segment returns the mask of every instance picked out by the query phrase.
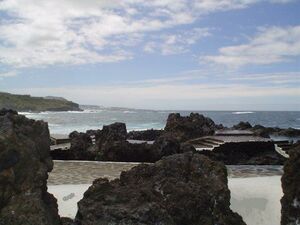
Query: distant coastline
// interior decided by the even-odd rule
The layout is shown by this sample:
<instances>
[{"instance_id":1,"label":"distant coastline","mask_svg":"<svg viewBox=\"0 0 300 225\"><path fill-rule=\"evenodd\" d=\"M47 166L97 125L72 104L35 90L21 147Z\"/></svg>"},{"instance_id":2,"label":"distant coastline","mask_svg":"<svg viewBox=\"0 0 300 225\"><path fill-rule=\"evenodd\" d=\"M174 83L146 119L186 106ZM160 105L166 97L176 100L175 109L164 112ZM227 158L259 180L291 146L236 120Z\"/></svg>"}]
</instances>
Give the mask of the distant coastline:
<instances>
[{"instance_id":1,"label":"distant coastline","mask_svg":"<svg viewBox=\"0 0 300 225\"><path fill-rule=\"evenodd\" d=\"M82 111L82 110L78 104L60 97L54 97L50 96L44 97L35 97L28 95L23 95L13 94L2 92L0 92L0 108L4 108L11 109L23 112L34 112L57 111Z\"/></svg>"}]
</instances>

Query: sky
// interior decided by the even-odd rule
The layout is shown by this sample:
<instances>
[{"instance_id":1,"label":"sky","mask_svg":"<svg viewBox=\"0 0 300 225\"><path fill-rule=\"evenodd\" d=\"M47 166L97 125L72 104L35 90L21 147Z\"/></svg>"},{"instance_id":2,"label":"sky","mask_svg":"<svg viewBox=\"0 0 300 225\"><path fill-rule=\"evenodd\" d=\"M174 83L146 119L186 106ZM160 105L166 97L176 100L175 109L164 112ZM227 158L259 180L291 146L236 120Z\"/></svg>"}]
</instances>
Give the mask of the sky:
<instances>
[{"instance_id":1,"label":"sky","mask_svg":"<svg viewBox=\"0 0 300 225\"><path fill-rule=\"evenodd\" d=\"M268 110L291 111L300 109L300 0L121 0L0 0L0 91L21 94L29 94L35 96L60 96L81 104L157 109L196 110Z\"/></svg>"}]
</instances>

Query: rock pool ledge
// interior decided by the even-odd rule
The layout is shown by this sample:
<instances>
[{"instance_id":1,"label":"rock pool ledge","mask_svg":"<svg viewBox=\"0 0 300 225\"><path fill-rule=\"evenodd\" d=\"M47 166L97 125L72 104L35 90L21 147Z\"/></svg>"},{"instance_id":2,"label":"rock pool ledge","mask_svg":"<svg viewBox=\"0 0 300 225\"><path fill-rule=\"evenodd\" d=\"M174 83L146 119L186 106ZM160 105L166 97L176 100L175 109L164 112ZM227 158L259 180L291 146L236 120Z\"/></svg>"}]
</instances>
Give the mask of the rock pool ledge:
<instances>
[{"instance_id":1,"label":"rock pool ledge","mask_svg":"<svg viewBox=\"0 0 300 225\"><path fill-rule=\"evenodd\" d=\"M117 178L120 176L121 171L126 171L137 165L141 163L115 162L106 162L84 161L66 161L54 160L54 166L53 171L49 174L48 185L76 184L90 184L96 179L100 177L104 177L110 180ZM230 178L243 178L250 177L273 176L281 176L283 172L282 170L282 166L273 166L265 165L267 166L235 165L227 165L228 173Z\"/></svg>"}]
</instances>

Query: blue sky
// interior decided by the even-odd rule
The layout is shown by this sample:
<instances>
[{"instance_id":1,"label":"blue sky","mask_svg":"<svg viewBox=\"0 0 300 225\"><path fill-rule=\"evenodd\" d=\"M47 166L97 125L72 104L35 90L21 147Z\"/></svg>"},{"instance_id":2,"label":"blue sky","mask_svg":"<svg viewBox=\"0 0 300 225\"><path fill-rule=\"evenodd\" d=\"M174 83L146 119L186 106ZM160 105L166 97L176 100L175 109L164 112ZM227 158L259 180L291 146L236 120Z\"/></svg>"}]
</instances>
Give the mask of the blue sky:
<instances>
[{"instance_id":1,"label":"blue sky","mask_svg":"<svg viewBox=\"0 0 300 225\"><path fill-rule=\"evenodd\" d=\"M0 0L0 90L13 93L28 94L36 96L62 96L82 104L158 109L223 110L300 110L300 0L126 0L122 1L112 0L60 0L47 1L25 0Z\"/></svg>"}]
</instances>

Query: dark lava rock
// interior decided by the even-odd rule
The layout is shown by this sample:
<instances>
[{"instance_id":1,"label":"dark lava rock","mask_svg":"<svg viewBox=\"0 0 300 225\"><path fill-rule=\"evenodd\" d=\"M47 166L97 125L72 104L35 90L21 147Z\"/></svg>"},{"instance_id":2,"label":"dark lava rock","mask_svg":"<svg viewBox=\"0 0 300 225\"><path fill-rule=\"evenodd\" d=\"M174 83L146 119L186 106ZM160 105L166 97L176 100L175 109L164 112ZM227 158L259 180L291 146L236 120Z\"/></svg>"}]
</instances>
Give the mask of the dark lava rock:
<instances>
[{"instance_id":1,"label":"dark lava rock","mask_svg":"<svg viewBox=\"0 0 300 225\"><path fill-rule=\"evenodd\" d=\"M194 147L188 144L180 144L178 140L170 136L161 136L153 144L141 143L130 143L127 141L119 141L107 142L103 144L101 148L98 152L96 159L104 161L111 161L134 162L155 162L161 159L162 157L167 156L174 154L181 153L189 151L195 151Z\"/></svg>"},{"instance_id":2,"label":"dark lava rock","mask_svg":"<svg viewBox=\"0 0 300 225\"><path fill-rule=\"evenodd\" d=\"M282 165L287 159L275 151L274 144L271 142L240 142L238 143L226 143L215 148L211 151L199 151L198 154L203 154L214 160L221 161L227 165Z\"/></svg>"},{"instance_id":3,"label":"dark lava rock","mask_svg":"<svg viewBox=\"0 0 300 225\"><path fill-rule=\"evenodd\" d=\"M160 158L159 159L163 157L164 156L173 155L171 154L181 153L180 150L180 144L178 140L171 136L161 136L154 142L153 147L155 149L156 149L160 156Z\"/></svg>"},{"instance_id":4,"label":"dark lava rock","mask_svg":"<svg viewBox=\"0 0 300 225\"><path fill-rule=\"evenodd\" d=\"M17 111L10 109L2 108L0 111L0 116L5 116L6 114L10 114L17 115L18 114Z\"/></svg>"},{"instance_id":5,"label":"dark lava rock","mask_svg":"<svg viewBox=\"0 0 300 225\"><path fill-rule=\"evenodd\" d=\"M0 225L60 225L60 220L58 213L56 200L52 195L47 192L47 183L48 173L53 169L53 163L49 154L50 148L50 140L48 126L46 122L30 120L23 116L19 116L16 112L8 110L1 110L0 113Z\"/></svg>"},{"instance_id":6,"label":"dark lava rock","mask_svg":"<svg viewBox=\"0 0 300 225\"><path fill-rule=\"evenodd\" d=\"M137 140L153 141L157 139L158 137L162 135L164 131L163 130L159 130L149 129L150 130L140 131L132 131L128 132L128 136L127 137L128 139Z\"/></svg>"},{"instance_id":7,"label":"dark lava rock","mask_svg":"<svg viewBox=\"0 0 300 225\"><path fill-rule=\"evenodd\" d=\"M299 174L300 168L300 145L289 152L290 157L284 166L284 174L281 179L282 183L282 187L284 195L282 199L281 198L282 210L281 225L295 225L300 224L300 172Z\"/></svg>"},{"instance_id":8,"label":"dark lava rock","mask_svg":"<svg viewBox=\"0 0 300 225\"><path fill-rule=\"evenodd\" d=\"M61 220L61 225L75 225L74 221L71 219L66 217L62 217Z\"/></svg>"},{"instance_id":9,"label":"dark lava rock","mask_svg":"<svg viewBox=\"0 0 300 225\"><path fill-rule=\"evenodd\" d=\"M279 136L294 137L300 137L300 129L290 128L286 128L288 129L280 129L282 130L278 132L277 135Z\"/></svg>"},{"instance_id":10,"label":"dark lava rock","mask_svg":"<svg viewBox=\"0 0 300 225\"><path fill-rule=\"evenodd\" d=\"M273 132L269 130L271 129L268 129L265 127L261 125L256 125L252 127L251 130L252 132L253 130L254 135L266 138L270 138L270 133L271 133Z\"/></svg>"},{"instance_id":11,"label":"dark lava rock","mask_svg":"<svg viewBox=\"0 0 300 225\"><path fill-rule=\"evenodd\" d=\"M233 126L233 129L240 130L245 130L253 128L252 127L252 125L248 122L244 122L242 121L236 125Z\"/></svg>"},{"instance_id":12,"label":"dark lava rock","mask_svg":"<svg viewBox=\"0 0 300 225\"><path fill-rule=\"evenodd\" d=\"M102 145L101 149L97 152L96 160L107 161L131 162L154 162L158 160L159 159L156 153L153 152L153 150L152 145L146 144L147 143L138 144L134 144L127 142L129 141L122 140L124 141L120 141L106 142L106 143Z\"/></svg>"},{"instance_id":13,"label":"dark lava rock","mask_svg":"<svg viewBox=\"0 0 300 225\"><path fill-rule=\"evenodd\" d=\"M78 159L93 160L95 157L95 153L94 155L92 151L89 150L91 149L93 150L92 146L93 144L92 139L90 135L86 133L81 133L74 131L69 136L71 139L71 146L69 151L72 153L73 157L73 159Z\"/></svg>"},{"instance_id":14,"label":"dark lava rock","mask_svg":"<svg viewBox=\"0 0 300 225\"><path fill-rule=\"evenodd\" d=\"M80 133L76 131L74 131L68 135L71 140L71 145L69 150L57 149L53 150L50 152L52 159L57 160L95 160L96 152L95 146L93 146L93 144L91 136L87 133Z\"/></svg>"},{"instance_id":15,"label":"dark lava rock","mask_svg":"<svg viewBox=\"0 0 300 225\"><path fill-rule=\"evenodd\" d=\"M127 138L127 132L126 125L123 123L117 123L119 122L104 126L103 125L103 130L102 128L101 133L96 140L98 145L100 146L105 143L107 142L118 141L125 141Z\"/></svg>"},{"instance_id":16,"label":"dark lava rock","mask_svg":"<svg viewBox=\"0 0 300 225\"><path fill-rule=\"evenodd\" d=\"M185 141L189 139L195 138L207 135L212 135L216 129L217 128L213 120L197 113L191 113L190 116L185 117L180 115L179 113L173 113L168 116L167 123L165 127L165 131L169 134L172 135L181 141Z\"/></svg>"},{"instance_id":17,"label":"dark lava rock","mask_svg":"<svg viewBox=\"0 0 300 225\"><path fill-rule=\"evenodd\" d=\"M87 149L92 146L92 140L90 136L86 133L80 133L76 131L75 131L71 133L70 134L69 136L71 140L71 146L70 148L75 151L79 151L77 152L83 151Z\"/></svg>"},{"instance_id":18,"label":"dark lava rock","mask_svg":"<svg viewBox=\"0 0 300 225\"><path fill-rule=\"evenodd\" d=\"M254 132L257 136L266 137L270 137L270 135L276 136L295 137L300 137L300 131L299 129L291 128L283 129L285 128L271 127L267 127L260 125L256 125L252 127L252 125L248 122L240 122L239 124L235 125L232 127L233 129L242 130L248 130Z\"/></svg>"},{"instance_id":19,"label":"dark lava rock","mask_svg":"<svg viewBox=\"0 0 300 225\"><path fill-rule=\"evenodd\" d=\"M126 225L217 225L245 225L241 217L230 209L230 192L227 186L227 172L226 168L222 163L211 161L207 157L191 153L184 154L177 154L164 158L156 163L151 165L142 164L126 172L122 172L120 178L109 182L107 179L97 179L84 195L84 197L78 204L79 209L76 218L76 222L80 225L115 225L119 224Z\"/></svg>"}]
</instances>

